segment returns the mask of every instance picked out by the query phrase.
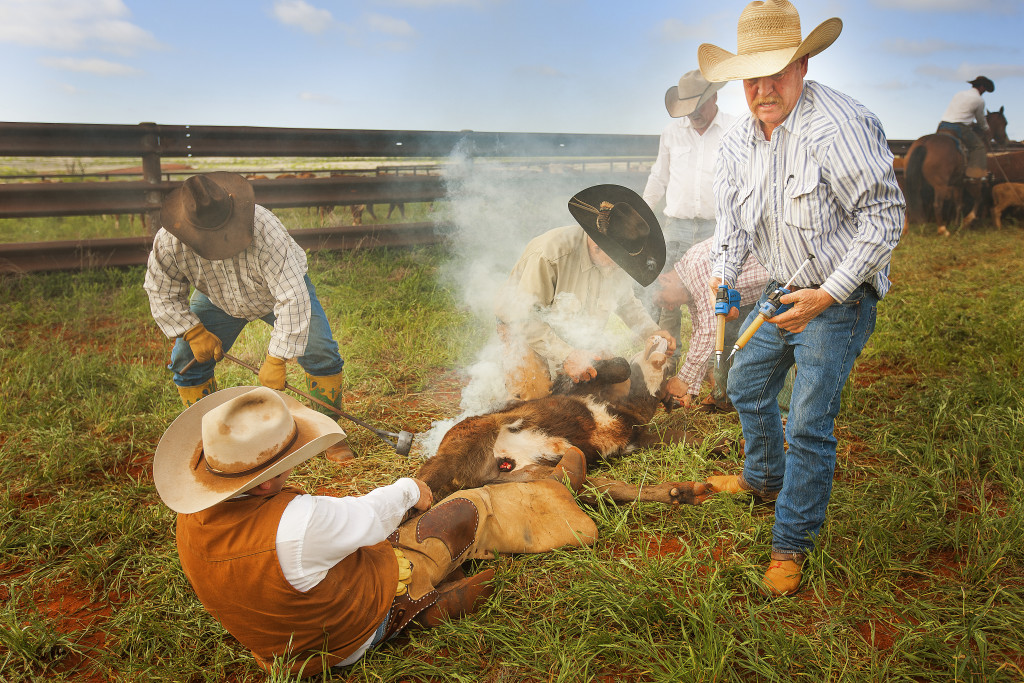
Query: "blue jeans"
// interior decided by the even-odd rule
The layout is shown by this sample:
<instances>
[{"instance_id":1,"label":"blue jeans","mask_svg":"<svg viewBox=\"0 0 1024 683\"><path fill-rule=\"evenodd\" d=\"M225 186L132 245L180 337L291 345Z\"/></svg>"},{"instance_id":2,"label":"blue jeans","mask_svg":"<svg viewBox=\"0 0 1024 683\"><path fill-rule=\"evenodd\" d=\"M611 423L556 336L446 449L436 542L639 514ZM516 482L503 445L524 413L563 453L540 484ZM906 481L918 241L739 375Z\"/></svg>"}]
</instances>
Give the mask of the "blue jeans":
<instances>
[{"instance_id":1,"label":"blue jeans","mask_svg":"<svg viewBox=\"0 0 1024 683\"><path fill-rule=\"evenodd\" d=\"M716 225L715 219L703 219L699 218L687 219L671 217L666 217L663 228L666 245L666 270L678 261L690 247L713 236Z\"/></svg>"},{"instance_id":2,"label":"blue jeans","mask_svg":"<svg viewBox=\"0 0 1024 683\"><path fill-rule=\"evenodd\" d=\"M745 441L744 479L759 493L777 492L772 551L783 553L809 553L823 524L831 492L836 459L835 419L840 409L841 392L856 360L874 329L878 298L871 285L862 285L844 302L831 305L809 323L802 333L787 333L766 322L734 359L728 382L728 394L738 412ZM797 368L785 433L788 450L784 449L784 433L777 399L791 365ZM758 308L778 284L770 281L758 304ZM744 330L756 316L756 309L745 319Z\"/></svg>"},{"instance_id":3,"label":"blue jeans","mask_svg":"<svg viewBox=\"0 0 1024 683\"><path fill-rule=\"evenodd\" d=\"M326 315L316 295L314 287L307 274L305 281L310 298L311 312L308 341L303 354L297 358L298 363L308 374L318 377L330 376L342 372L344 362L340 356L337 343L333 338ZM231 316L213 304L205 294L195 289L190 302L190 309L198 317L207 330L218 337L221 341L225 352L229 351L242 330L249 321ZM197 363L182 374L180 370L195 358L189 345L184 339L179 337L175 342L168 368L174 371L173 381L178 386L188 387L201 385L213 377L216 363L213 359L205 363ZM275 315L271 312L260 319L272 326L275 322Z\"/></svg>"}]
</instances>

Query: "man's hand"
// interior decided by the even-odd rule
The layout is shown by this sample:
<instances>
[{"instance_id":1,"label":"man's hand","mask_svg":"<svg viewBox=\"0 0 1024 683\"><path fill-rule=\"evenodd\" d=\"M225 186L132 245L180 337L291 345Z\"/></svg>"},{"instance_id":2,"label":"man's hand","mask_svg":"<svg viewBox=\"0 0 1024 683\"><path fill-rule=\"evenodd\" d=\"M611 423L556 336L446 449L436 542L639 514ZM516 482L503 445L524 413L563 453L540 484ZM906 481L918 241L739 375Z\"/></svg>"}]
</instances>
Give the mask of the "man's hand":
<instances>
[{"instance_id":1,"label":"man's hand","mask_svg":"<svg viewBox=\"0 0 1024 683\"><path fill-rule=\"evenodd\" d=\"M717 301L718 289L722 283L721 278L716 277L712 277L709 281L710 294L712 305L713 307ZM739 318L739 309L733 305L729 310L725 318L726 323Z\"/></svg>"},{"instance_id":2,"label":"man's hand","mask_svg":"<svg viewBox=\"0 0 1024 683\"><path fill-rule=\"evenodd\" d=\"M286 381L286 361L268 354L258 374L258 380L261 385L276 390L284 390Z\"/></svg>"},{"instance_id":3,"label":"man's hand","mask_svg":"<svg viewBox=\"0 0 1024 683\"><path fill-rule=\"evenodd\" d=\"M562 368L566 375L575 383L591 380L596 377L597 371L592 362L600 359L600 355L596 352L577 349L570 353L562 363Z\"/></svg>"},{"instance_id":4,"label":"man's hand","mask_svg":"<svg viewBox=\"0 0 1024 683\"><path fill-rule=\"evenodd\" d=\"M657 330L653 336L659 336L667 340L668 346L666 353L667 356L671 356L675 350L677 342L673 335L666 330Z\"/></svg>"},{"instance_id":5,"label":"man's hand","mask_svg":"<svg viewBox=\"0 0 1024 683\"><path fill-rule=\"evenodd\" d=\"M677 377L671 377L665 385L665 390L667 394L678 401L682 405L687 408L691 407L692 403L692 396L688 393L689 385L681 380Z\"/></svg>"},{"instance_id":6,"label":"man's hand","mask_svg":"<svg viewBox=\"0 0 1024 683\"><path fill-rule=\"evenodd\" d=\"M781 314L766 320L785 331L796 333L803 331L809 322L835 301L824 289L800 289L789 294L782 296L780 300L782 304L792 304L792 308Z\"/></svg>"},{"instance_id":7,"label":"man's hand","mask_svg":"<svg viewBox=\"0 0 1024 683\"><path fill-rule=\"evenodd\" d=\"M412 507L419 511L426 511L432 506L433 500L432 490L421 480L413 478L413 481L417 484L420 494L419 501Z\"/></svg>"},{"instance_id":8,"label":"man's hand","mask_svg":"<svg viewBox=\"0 0 1024 683\"><path fill-rule=\"evenodd\" d=\"M183 337L188 344L197 362L204 363L213 360L221 360L223 356L222 342L217 336L207 330L203 324L199 323L185 333Z\"/></svg>"}]
</instances>

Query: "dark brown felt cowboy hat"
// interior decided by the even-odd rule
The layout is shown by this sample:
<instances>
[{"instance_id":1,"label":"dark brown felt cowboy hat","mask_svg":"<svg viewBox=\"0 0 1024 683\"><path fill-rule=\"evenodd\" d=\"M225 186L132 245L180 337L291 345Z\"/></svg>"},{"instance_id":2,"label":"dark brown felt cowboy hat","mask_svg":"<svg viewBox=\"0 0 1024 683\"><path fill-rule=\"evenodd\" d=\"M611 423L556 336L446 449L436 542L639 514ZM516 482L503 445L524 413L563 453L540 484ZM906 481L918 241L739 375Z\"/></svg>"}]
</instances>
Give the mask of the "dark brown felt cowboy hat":
<instances>
[{"instance_id":1,"label":"dark brown felt cowboy hat","mask_svg":"<svg viewBox=\"0 0 1024 683\"><path fill-rule=\"evenodd\" d=\"M240 386L220 390L201 399L181 413L166 430L156 449L154 457L154 481L159 495L167 506L178 513L194 513L208 508L271 479L305 461L345 438L345 433L332 418L306 407L286 394L264 387Z\"/></svg>"},{"instance_id":2,"label":"dark brown felt cowboy hat","mask_svg":"<svg viewBox=\"0 0 1024 683\"><path fill-rule=\"evenodd\" d=\"M568 206L570 212L584 230L611 259L636 281L645 287L655 280L663 268L666 258L666 246L660 225L653 211L645 201L633 190L619 185L605 184L583 189L570 199Z\"/></svg>"},{"instance_id":3,"label":"dark brown felt cowboy hat","mask_svg":"<svg viewBox=\"0 0 1024 683\"><path fill-rule=\"evenodd\" d=\"M725 81L717 83L710 83L703 77L699 70L694 70L686 73L680 78L678 84L669 88L665 95L665 104L670 116L676 118L688 116L705 104L713 95L725 85Z\"/></svg>"},{"instance_id":4,"label":"dark brown felt cowboy hat","mask_svg":"<svg viewBox=\"0 0 1024 683\"><path fill-rule=\"evenodd\" d=\"M830 46L838 37L842 29L842 21L835 17L825 20L801 40L801 27L798 11L788 0L756 0L745 7L738 21L736 54L706 42L698 47L698 60L701 72L708 81L714 82L765 77L778 73L791 63L805 56L814 56Z\"/></svg>"},{"instance_id":5,"label":"dark brown felt cowboy hat","mask_svg":"<svg viewBox=\"0 0 1024 683\"><path fill-rule=\"evenodd\" d=\"M967 82L971 85L984 91L990 92L994 92L994 84L992 80L985 76L981 75L972 80Z\"/></svg>"},{"instance_id":6,"label":"dark brown felt cowboy hat","mask_svg":"<svg viewBox=\"0 0 1024 683\"><path fill-rule=\"evenodd\" d=\"M184 242L203 258L210 260L219 260L232 257L247 248L252 241L255 206L253 189L247 180L239 174L225 172L214 172L190 177L179 187L166 196L161 207L161 219L163 228Z\"/></svg>"}]
</instances>

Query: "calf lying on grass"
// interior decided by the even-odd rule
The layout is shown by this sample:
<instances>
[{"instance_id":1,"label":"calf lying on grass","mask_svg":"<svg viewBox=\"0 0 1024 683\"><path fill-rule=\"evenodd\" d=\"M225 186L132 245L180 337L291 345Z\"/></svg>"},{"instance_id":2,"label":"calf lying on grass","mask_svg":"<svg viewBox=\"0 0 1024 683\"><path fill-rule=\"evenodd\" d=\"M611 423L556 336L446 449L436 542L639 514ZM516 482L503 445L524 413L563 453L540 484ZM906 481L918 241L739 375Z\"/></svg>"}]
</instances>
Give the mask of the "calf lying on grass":
<instances>
[{"instance_id":1,"label":"calf lying on grass","mask_svg":"<svg viewBox=\"0 0 1024 683\"><path fill-rule=\"evenodd\" d=\"M579 448L586 458L588 470L601 462L658 443L702 443L699 439L673 429L656 436L648 427L660 403L667 404L664 388L667 357L653 336L631 365L621 358L598 363L598 378L575 386L566 378L557 379L553 391L560 392L544 398L511 403L502 409L466 419L455 425L443 438L435 455L421 467L417 476L428 485L438 500L460 489L505 482L546 478L568 449ZM587 486L617 502L648 501L675 504L699 504L713 492L709 484L693 482L672 482L640 487L616 480L588 476Z\"/></svg>"}]
</instances>

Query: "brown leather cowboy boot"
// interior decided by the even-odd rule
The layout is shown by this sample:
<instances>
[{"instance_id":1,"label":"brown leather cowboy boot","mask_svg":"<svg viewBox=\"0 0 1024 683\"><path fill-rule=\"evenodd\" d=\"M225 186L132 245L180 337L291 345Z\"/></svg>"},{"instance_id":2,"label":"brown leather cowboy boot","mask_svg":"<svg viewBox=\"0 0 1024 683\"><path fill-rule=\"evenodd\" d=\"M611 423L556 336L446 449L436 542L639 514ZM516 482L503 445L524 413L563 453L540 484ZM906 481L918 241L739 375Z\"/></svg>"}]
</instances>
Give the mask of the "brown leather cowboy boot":
<instances>
[{"instance_id":1,"label":"brown leather cowboy boot","mask_svg":"<svg viewBox=\"0 0 1024 683\"><path fill-rule=\"evenodd\" d=\"M564 483L573 493L578 492L586 478L586 460L582 451L578 448L573 446L568 449L548 478Z\"/></svg>"},{"instance_id":2,"label":"brown leather cowboy boot","mask_svg":"<svg viewBox=\"0 0 1024 683\"><path fill-rule=\"evenodd\" d=\"M494 592L494 587L489 583L494 579L495 570L491 568L478 573L472 576L440 585L436 589L440 596L436 602L418 615L417 621L425 627L432 628L447 620L457 619L477 611Z\"/></svg>"}]
</instances>

